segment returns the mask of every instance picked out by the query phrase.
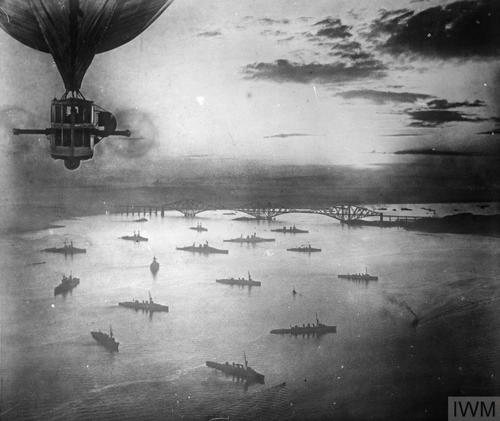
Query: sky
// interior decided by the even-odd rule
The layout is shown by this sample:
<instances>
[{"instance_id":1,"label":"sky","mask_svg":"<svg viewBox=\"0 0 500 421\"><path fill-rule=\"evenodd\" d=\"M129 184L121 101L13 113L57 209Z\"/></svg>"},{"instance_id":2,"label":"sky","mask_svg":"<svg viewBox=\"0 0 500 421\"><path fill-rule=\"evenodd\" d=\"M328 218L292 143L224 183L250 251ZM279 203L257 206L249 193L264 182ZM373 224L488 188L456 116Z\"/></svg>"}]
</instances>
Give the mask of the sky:
<instances>
[{"instance_id":1,"label":"sky","mask_svg":"<svg viewBox=\"0 0 500 421\"><path fill-rule=\"evenodd\" d=\"M131 128L132 139L106 139L96 149L96 158L69 177L92 178L92 173L115 174L124 166L145 171L161 167L164 161L188 171L192 161L225 162L248 160L276 165L346 165L363 168L373 165L398 163L443 154L490 159L499 154L500 128L500 28L500 6L496 0L472 1L404 0L272 0L214 0L210 1L176 0L143 34L120 48L96 56L83 81L82 93L117 115L119 128ZM0 47L5 57L0 61L0 134L3 139L2 177L7 180L20 176L14 165L26 172L43 170L57 179L65 175L61 162L53 163L45 155L45 138L14 139L8 134L14 125L47 127L50 100L64 92L62 81L50 56L24 46L0 30Z\"/></svg>"}]
</instances>

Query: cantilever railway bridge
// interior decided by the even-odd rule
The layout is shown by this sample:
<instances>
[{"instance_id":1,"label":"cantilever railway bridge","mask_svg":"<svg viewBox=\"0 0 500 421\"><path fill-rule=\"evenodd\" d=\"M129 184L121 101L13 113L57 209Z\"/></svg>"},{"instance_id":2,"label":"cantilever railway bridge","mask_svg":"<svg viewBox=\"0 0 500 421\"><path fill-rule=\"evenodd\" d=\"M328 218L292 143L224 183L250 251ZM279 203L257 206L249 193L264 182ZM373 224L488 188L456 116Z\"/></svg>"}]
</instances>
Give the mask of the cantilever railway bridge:
<instances>
[{"instance_id":1,"label":"cantilever railway bridge","mask_svg":"<svg viewBox=\"0 0 500 421\"><path fill-rule=\"evenodd\" d=\"M165 212L174 211L180 212L186 217L192 218L201 213L206 211L225 210L235 211L246 214L260 220L272 220L276 217L284 214L297 213L317 214L327 216L338 220L343 223L349 224L355 221L360 221L368 218L372 218L381 223L397 223L402 224L412 222L425 217L414 216L394 215L386 214L360 206L348 204L344 205L333 205L328 207L314 208L301 208L275 207L270 205L263 207L229 207L222 205L212 205L205 203L192 200L183 200L168 204L151 206L152 205L116 205L111 208L110 212L131 215L158 215L165 216Z\"/></svg>"}]
</instances>

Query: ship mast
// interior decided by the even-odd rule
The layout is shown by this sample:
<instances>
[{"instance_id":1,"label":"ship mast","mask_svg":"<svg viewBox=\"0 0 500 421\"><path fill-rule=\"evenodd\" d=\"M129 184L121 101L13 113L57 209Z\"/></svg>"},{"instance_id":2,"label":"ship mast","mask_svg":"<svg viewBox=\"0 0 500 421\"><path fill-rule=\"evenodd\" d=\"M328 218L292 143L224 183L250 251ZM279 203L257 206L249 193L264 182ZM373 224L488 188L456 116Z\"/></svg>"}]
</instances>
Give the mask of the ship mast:
<instances>
[{"instance_id":1,"label":"ship mast","mask_svg":"<svg viewBox=\"0 0 500 421\"><path fill-rule=\"evenodd\" d=\"M248 367L248 362L246 357L246 353L244 351L244 355L245 369L249 368Z\"/></svg>"}]
</instances>

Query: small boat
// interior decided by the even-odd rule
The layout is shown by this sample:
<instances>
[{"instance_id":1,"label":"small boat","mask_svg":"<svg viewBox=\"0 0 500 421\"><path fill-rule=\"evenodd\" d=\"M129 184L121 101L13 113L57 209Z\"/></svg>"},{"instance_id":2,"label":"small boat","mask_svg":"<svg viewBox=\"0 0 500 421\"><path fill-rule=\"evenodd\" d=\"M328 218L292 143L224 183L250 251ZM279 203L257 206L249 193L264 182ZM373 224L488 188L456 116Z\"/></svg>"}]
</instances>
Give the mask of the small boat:
<instances>
[{"instance_id":1,"label":"small boat","mask_svg":"<svg viewBox=\"0 0 500 421\"><path fill-rule=\"evenodd\" d=\"M277 229L273 229L271 230L272 232L289 233L295 234L300 233L309 233L309 231L300 229L294 225L289 227L284 226L281 228Z\"/></svg>"},{"instance_id":2,"label":"small boat","mask_svg":"<svg viewBox=\"0 0 500 421\"><path fill-rule=\"evenodd\" d=\"M365 269L365 273L346 274L342 274L338 275L338 278L351 280L358 281L375 281L379 280L377 276L369 275L367 271L367 269Z\"/></svg>"},{"instance_id":3,"label":"small boat","mask_svg":"<svg viewBox=\"0 0 500 421\"><path fill-rule=\"evenodd\" d=\"M133 221L134 222L140 223L144 222L146 222L149 220L145 218L140 218Z\"/></svg>"},{"instance_id":4,"label":"small boat","mask_svg":"<svg viewBox=\"0 0 500 421\"><path fill-rule=\"evenodd\" d=\"M266 238L262 238L257 236L256 233L255 233L251 235L252 236L248 235L244 238L242 234L239 238L227 239L229 240L223 240L224 242L245 243L252 243L269 242L273 242L276 240L274 239Z\"/></svg>"},{"instance_id":5,"label":"small boat","mask_svg":"<svg viewBox=\"0 0 500 421\"><path fill-rule=\"evenodd\" d=\"M71 273L70 276L63 275L61 282L61 283L54 288L54 295L63 294L64 294L70 291L76 287L79 283L79 278L75 277L73 277Z\"/></svg>"},{"instance_id":6,"label":"small boat","mask_svg":"<svg viewBox=\"0 0 500 421\"><path fill-rule=\"evenodd\" d=\"M196 223L198 224L194 227L189 227L189 229L194 230L198 232L201 232L208 231L208 229L204 227L203 227L201 223Z\"/></svg>"},{"instance_id":7,"label":"small boat","mask_svg":"<svg viewBox=\"0 0 500 421\"><path fill-rule=\"evenodd\" d=\"M302 326L296 325L289 328L281 329L275 329L270 331L271 334L289 334L297 336L298 335L307 335L320 336L327 333L336 333L336 326L331 326L320 323L317 314L316 317L316 324L306 324L308 325L303 324Z\"/></svg>"},{"instance_id":8,"label":"small boat","mask_svg":"<svg viewBox=\"0 0 500 421\"><path fill-rule=\"evenodd\" d=\"M134 230L134 234L131 236L124 236L120 237L121 239L130 241L139 242L143 242L148 241L148 238L140 236L140 231L137 232L137 234Z\"/></svg>"},{"instance_id":9,"label":"small boat","mask_svg":"<svg viewBox=\"0 0 500 421\"><path fill-rule=\"evenodd\" d=\"M206 361L207 367L215 369L221 371L225 374L239 380L244 380L250 383L257 383L264 384L264 376L248 366L248 362L244 353L244 359L245 365L236 363L229 364L227 361L223 364L215 362L210 361Z\"/></svg>"},{"instance_id":10,"label":"small boat","mask_svg":"<svg viewBox=\"0 0 500 421\"><path fill-rule=\"evenodd\" d=\"M118 352L118 348L119 344L114 338L111 326L110 327L110 331L109 335L100 331L93 331L92 330L91 335L98 343L102 345L107 349L112 352Z\"/></svg>"},{"instance_id":11,"label":"small boat","mask_svg":"<svg viewBox=\"0 0 500 421\"><path fill-rule=\"evenodd\" d=\"M153 261L150 265L150 270L154 276L155 275L159 270L160 265L159 264L156 258L157 257L153 257Z\"/></svg>"},{"instance_id":12,"label":"small boat","mask_svg":"<svg viewBox=\"0 0 500 421\"><path fill-rule=\"evenodd\" d=\"M248 272L248 279L242 278L236 278L216 279L216 282L219 283L230 285L246 286L250 287L255 286L261 286L261 282L259 281L254 281L251 277L250 272Z\"/></svg>"},{"instance_id":13,"label":"small boat","mask_svg":"<svg viewBox=\"0 0 500 421\"><path fill-rule=\"evenodd\" d=\"M169 306L159 304L154 302L149 292L149 301L142 301L136 300L128 302L119 302L118 305L122 307L131 308L137 311L142 310L148 312L169 312Z\"/></svg>"},{"instance_id":14,"label":"small boat","mask_svg":"<svg viewBox=\"0 0 500 421\"><path fill-rule=\"evenodd\" d=\"M208 241L204 244L199 244L197 247L193 242L193 246L180 247L176 247L177 250L188 251L196 253L207 254L228 254L228 250L219 249L209 246Z\"/></svg>"},{"instance_id":15,"label":"small boat","mask_svg":"<svg viewBox=\"0 0 500 421\"><path fill-rule=\"evenodd\" d=\"M299 252L308 253L317 252L321 252L322 250L318 248L314 248L310 246L312 245L301 245L301 246L294 248L290 248L286 250L288 251Z\"/></svg>"},{"instance_id":16,"label":"small boat","mask_svg":"<svg viewBox=\"0 0 500 421\"><path fill-rule=\"evenodd\" d=\"M73 242L71 241L69 245L65 240L63 247L59 247L47 248L43 249L44 252L56 253L68 255L79 254L86 253L86 249L78 248L73 246Z\"/></svg>"}]
</instances>

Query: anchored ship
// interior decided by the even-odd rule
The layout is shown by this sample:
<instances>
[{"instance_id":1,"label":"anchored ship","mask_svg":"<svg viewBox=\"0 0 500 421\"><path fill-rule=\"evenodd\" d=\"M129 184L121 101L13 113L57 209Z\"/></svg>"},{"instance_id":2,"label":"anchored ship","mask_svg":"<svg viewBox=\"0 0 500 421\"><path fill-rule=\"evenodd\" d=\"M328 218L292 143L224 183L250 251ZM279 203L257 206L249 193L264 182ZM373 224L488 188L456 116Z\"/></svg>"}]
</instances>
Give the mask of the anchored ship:
<instances>
[{"instance_id":1,"label":"anchored ship","mask_svg":"<svg viewBox=\"0 0 500 421\"><path fill-rule=\"evenodd\" d=\"M74 288L79 284L79 278L75 277L73 277L71 273L70 276L63 275L61 282L61 283L54 288L54 295L63 294L70 291Z\"/></svg>"},{"instance_id":2,"label":"anchored ship","mask_svg":"<svg viewBox=\"0 0 500 421\"><path fill-rule=\"evenodd\" d=\"M264 376L248 366L248 362L244 353L244 359L245 365L236 363L229 364L227 361L223 364L215 362L210 361L206 361L207 367L215 369L221 371L227 375L239 380L244 380L251 383L257 383L264 384Z\"/></svg>"},{"instance_id":3,"label":"anchored ship","mask_svg":"<svg viewBox=\"0 0 500 421\"><path fill-rule=\"evenodd\" d=\"M198 232L201 232L208 231L208 229L204 227L203 227L201 223L196 223L198 224L194 227L189 227L189 229L194 230Z\"/></svg>"},{"instance_id":4,"label":"anchored ship","mask_svg":"<svg viewBox=\"0 0 500 421\"><path fill-rule=\"evenodd\" d=\"M151 271L153 275L157 275L156 274L159 270L159 266L160 266L158 262L157 261L156 257L153 257L153 261L150 265L150 271Z\"/></svg>"},{"instance_id":5,"label":"anchored ship","mask_svg":"<svg viewBox=\"0 0 500 421\"><path fill-rule=\"evenodd\" d=\"M42 251L46 252L63 254L67 255L69 254L71 255L81 253L86 253L86 249L78 248L73 246L73 242L71 241L69 245L65 240L63 247L59 247L59 248L55 247L51 248L46 248Z\"/></svg>"},{"instance_id":6,"label":"anchored ship","mask_svg":"<svg viewBox=\"0 0 500 421\"><path fill-rule=\"evenodd\" d=\"M137 232L137 234L134 230L134 234L131 236L122 236L121 239L126 240L138 242L143 242L148 241L148 238L140 236L140 231Z\"/></svg>"},{"instance_id":7,"label":"anchored ship","mask_svg":"<svg viewBox=\"0 0 500 421\"><path fill-rule=\"evenodd\" d=\"M180 250L194 252L204 254L228 254L228 250L219 249L212 247L208 246L208 241L204 244L199 244L197 247L194 242L192 246L180 247L176 247L177 250Z\"/></svg>"},{"instance_id":8,"label":"anchored ship","mask_svg":"<svg viewBox=\"0 0 500 421\"><path fill-rule=\"evenodd\" d=\"M320 323L320 322L316 313L316 324L310 324L299 326L300 325L291 326L287 329L277 329L269 331L272 334L289 334L297 336L298 335L311 335L320 336L327 333L336 333L336 326L331 326Z\"/></svg>"},{"instance_id":9,"label":"anchored ship","mask_svg":"<svg viewBox=\"0 0 500 421\"><path fill-rule=\"evenodd\" d=\"M299 229L295 225L288 227L284 226L281 228L277 229L273 229L271 230L272 232L289 233L307 233L310 231Z\"/></svg>"},{"instance_id":10,"label":"anchored ship","mask_svg":"<svg viewBox=\"0 0 500 421\"><path fill-rule=\"evenodd\" d=\"M250 272L248 272L248 279L242 278L234 278L220 279L216 279L216 282L219 283L230 285L247 286L249 287L254 286L261 286L261 282L259 281L254 281L251 277Z\"/></svg>"},{"instance_id":11,"label":"anchored ship","mask_svg":"<svg viewBox=\"0 0 500 421\"><path fill-rule=\"evenodd\" d=\"M313 248L310 244L308 245L302 245L298 247L294 248L290 248L286 250L288 251L299 252L309 253L316 252L321 252L321 249L317 248Z\"/></svg>"},{"instance_id":12,"label":"anchored ship","mask_svg":"<svg viewBox=\"0 0 500 421\"><path fill-rule=\"evenodd\" d=\"M338 275L338 278L351 280L358 281L377 281L379 277L371 275L368 274L367 269L365 269L365 273L347 274L342 274Z\"/></svg>"},{"instance_id":13,"label":"anchored ship","mask_svg":"<svg viewBox=\"0 0 500 421\"><path fill-rule=\"evenodd\" d=\"M149 301L142 301L136 300L128 302L119 302L118 305L123 307L135 309L136 311L141 310L148 312L169 312L169 306L159 304L154 302L149 292Z\"/></svg>"},{"instance_id":14,"label":"anchored ship","mask_svg":"<svg viewBox=\"0 0 500 421\"><path fill-rule=\"evenodd\" d=\"M91 335L98 343L102 345L107 349L112 352L118 352L118 348L119 344L114 338L111 326L110 327L110 331L109 335L100 331L93 331L92 330Z\"/></svg>"},{"instance_id":15,"label":"anchored ship","mask_svg":"<svg viewBox=\"0 0 500 421\"><path fill-rule=\"evenodd\" d=\"M276 240L274 239L268 238L264 238L258 237L255 233L251 235L252 236L248 235L244 238L242 234L239 238L227 239L229 240L222 240L225 242L246 243L252 243L269 242L273 242Z\"/></svg>"}]
</instances>

